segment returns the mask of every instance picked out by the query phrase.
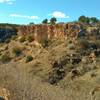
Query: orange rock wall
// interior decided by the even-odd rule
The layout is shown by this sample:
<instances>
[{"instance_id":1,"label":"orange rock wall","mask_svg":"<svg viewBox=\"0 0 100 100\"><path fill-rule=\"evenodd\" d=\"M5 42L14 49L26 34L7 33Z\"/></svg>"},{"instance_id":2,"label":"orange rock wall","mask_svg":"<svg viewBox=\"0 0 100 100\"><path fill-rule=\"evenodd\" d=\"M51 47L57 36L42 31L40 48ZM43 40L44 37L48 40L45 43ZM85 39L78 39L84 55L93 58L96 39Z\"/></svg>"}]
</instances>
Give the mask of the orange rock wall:
<instances>
[{"instance_id":1,"label":"orange rock wall","mask_svg":"<svg viewBox=\"0 0 100 100\"><path fill-rule=\"evenodd\" d=\"M81 29L81 25L77 23L77 24L70 23L68 24L60 24L52 25L42 24L38 25L26 26L21 26L19 29L17 34L22 35L33 34L34 39L39 42L41 42L46 39L59 38L63 38L67 37L65 38L69 37L73 38L77 38L77 36Z\"/></svg>"}]
</instances>

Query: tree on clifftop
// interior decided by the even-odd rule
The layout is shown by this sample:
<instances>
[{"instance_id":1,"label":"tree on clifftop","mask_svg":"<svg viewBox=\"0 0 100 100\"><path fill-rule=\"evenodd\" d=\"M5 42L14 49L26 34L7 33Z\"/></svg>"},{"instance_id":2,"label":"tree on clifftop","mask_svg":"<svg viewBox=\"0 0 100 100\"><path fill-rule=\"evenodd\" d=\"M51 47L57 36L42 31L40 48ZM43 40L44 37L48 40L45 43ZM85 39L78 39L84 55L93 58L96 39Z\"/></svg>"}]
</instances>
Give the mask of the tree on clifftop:
<instances>
[{"instance_id":1,"label":"tree on clifftop","mask_svg":"<svg viewBox=\"0 0 100 100\"><path fill-rule=\"evenodd\" d=\"M34 25L34 22L30 22L29 25Z\"/></svg>"},{"instance_id":2,"label":"tree on clifftop","mask_svg":"<svg viewBox=\"0 0 100 100\"><path fill-rule=\"evenodd\" d=\"M83 15L79 17L78 21L84 23L88 24L90 21L89 17L87 17Z\"/></svg>"},{"instance_id":3,"label":"tree on clifftop","mask_svg":"<svg viewBox=\"0 0 100 100\"><path fill-rule=\"evenodd\" d=\"M100 21L95 17L91 17L90 20L91 23L98 23Z\"/></svg>"},{"instance_id":4,"label":"tree on clifftop","mask_svg":"<svg viewBox=\"0 0 100 100\"><path fill-rule=\"evenodd\" d=\"M55 24L57 21L58 20L54 17L50 19L50 24Z\"/></svg>"},{"instance_id":5,"label":"tree on clifftop","mask_svg":"<svg viewBox=\"0 0 100 100\"><path fill-rule=\"evenodd\" d=\"M44 24L48 24L48 19L45 19L41 22Z\"/></svg>"},{"instance_id":6,"label":"tree on clifftop","mask_svg":"<svg viewBox=\"0 0 100 100\"><path fill-rule=\"evenodd\" d=\"M87 24L94 24L100 22L98 21L100 20L95 17L87 17L83 15L84 16L80 16L78 20L80 22Z\"/></svg>"}]
</instances>

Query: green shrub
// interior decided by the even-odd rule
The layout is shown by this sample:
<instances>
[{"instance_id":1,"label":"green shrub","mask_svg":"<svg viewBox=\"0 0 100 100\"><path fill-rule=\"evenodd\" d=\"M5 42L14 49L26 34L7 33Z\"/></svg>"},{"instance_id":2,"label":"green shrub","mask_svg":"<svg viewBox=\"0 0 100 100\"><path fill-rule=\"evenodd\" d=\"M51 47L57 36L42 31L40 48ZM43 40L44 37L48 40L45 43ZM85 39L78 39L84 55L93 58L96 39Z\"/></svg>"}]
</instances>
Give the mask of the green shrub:
<instances>
[{"instance_id":1,"label":"green shrub","mask_svg":"<svg viewBox=\"0 0 100 100\"><path fill-rule=\"evenodd\" d=\"M11 56L10 58L9 54L5 53L7 54L2 55L0 61L4 63L9 62L11 60Z\"/></svg>"},{"instance_id":2,"label":"green shrub","mask_svg":"<svg viewBox=\"0 0 100 100\"><path fill-rule=\"evenodd\" d=\"M27 56L26 58L26 62L29 62L33 60L33 57L31 56Z\"/></svg>"},{"instance_id":3,"label":"green shrub","mask_svg":"<svg viewBox=\"0 0 100 100\"><path fill-rule=\"evenodd\" d=\"M14 47L12 51L15 55L15 56L19 56L22 52L22 49L19 47Z\"/></svg>"}]
</instances>

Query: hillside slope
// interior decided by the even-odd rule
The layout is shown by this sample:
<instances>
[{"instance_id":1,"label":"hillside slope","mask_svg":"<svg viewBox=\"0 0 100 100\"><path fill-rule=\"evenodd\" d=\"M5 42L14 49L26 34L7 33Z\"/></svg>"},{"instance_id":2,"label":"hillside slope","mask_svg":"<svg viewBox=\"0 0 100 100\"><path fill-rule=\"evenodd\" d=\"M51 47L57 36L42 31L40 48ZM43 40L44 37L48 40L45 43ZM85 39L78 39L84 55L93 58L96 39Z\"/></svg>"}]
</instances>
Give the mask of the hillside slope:
<instances>
[{"instance_id":1,"label":"hillside slope","mask_svg":"<svg viewBox=\"0 0 100 100\"><path fill-rule=\"evenodd\" d=\"M49 40L47 44L43 44L35 43L34 41L30 41L30 39L28 36L22 37L24 36L16 36L11 38L9 42L0 43L0 88L1 90L6 89L7 93L3 94L5 95L0 94L0 98L1 97L5 98L5 100L100 100L100 37L99 39L100 33L96 35L86 35L85 37L81 37L76 39L68 38L67 39L61 38L57 38Z\"/></svg>"}]
</instances>

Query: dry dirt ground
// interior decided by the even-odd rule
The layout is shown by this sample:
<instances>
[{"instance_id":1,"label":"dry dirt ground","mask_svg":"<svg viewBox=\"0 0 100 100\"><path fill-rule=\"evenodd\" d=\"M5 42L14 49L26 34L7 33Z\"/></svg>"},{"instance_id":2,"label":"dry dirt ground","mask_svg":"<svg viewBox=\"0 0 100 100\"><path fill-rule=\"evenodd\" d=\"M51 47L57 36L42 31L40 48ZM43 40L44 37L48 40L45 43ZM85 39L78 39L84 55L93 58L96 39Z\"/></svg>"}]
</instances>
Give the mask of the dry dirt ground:
<instances>
[{"instance_id":1,"label":"dry dirt ground","mask_svg":"<svg viewBox=\"0 0 100 100\"><path fill-rule=\"evenodd\" d=\"M97 56L93 59L91 56L89 59L89 57L93 51L94 53L94 48L90 50L82 50L82 52L80 48L85 49L81 47L78 48L77 42L72 43L69 41L61 40L57 39L59 40L53 40L48 47L44 48L39 46L35 46L32 42L30 43L26 42L26 41L22 43L18 42L18 40L13 40L0 46L0 57L3 54L9 53L11 57L11 59L9 62L3 63L1 60L0 65L0 97L4 98L6 100L100 100L100 56L99 51L100 49L100 48L97 48L98 52L99 55L95 55ZM19 56L15 56L12 52L13 47L17 47L21 48L22 52ZM33 59L32 61L26 63L26 56L27 56L30 55L34 58ZM1 93L4 89L8 92L6 93ZM82 53L85 52L85 54Z\"/></svg>"}]
</instances>

